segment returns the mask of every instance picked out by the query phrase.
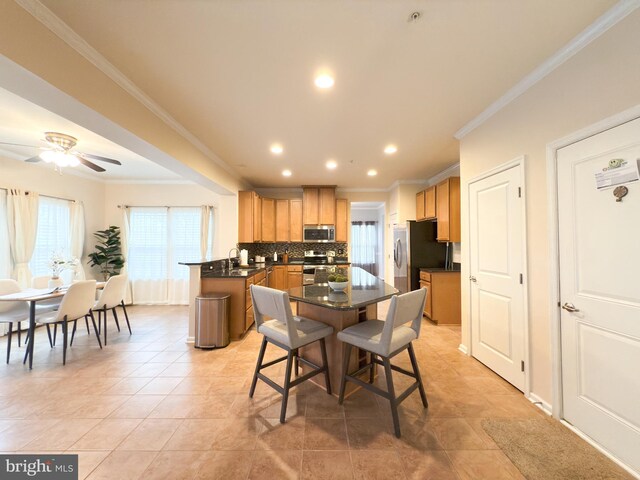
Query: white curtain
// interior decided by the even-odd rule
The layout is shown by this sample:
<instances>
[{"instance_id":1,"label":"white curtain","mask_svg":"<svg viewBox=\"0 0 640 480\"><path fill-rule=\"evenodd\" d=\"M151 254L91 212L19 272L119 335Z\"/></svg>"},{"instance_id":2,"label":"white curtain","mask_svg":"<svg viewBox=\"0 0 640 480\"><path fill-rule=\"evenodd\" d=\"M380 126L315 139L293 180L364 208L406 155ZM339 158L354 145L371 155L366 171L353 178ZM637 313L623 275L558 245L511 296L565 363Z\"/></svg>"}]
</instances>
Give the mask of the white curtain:
<instances>
[{"instance_id":1,"label":"white curtain","mask_svg":"<svg viewBox=\"0 0 640 480\"><path fill-rule=\"evenodd\" d=\"M128 249L129 241L129 219L128 208L122 205L122 217L120 233L121 245L121 251L124 258L124 263L120 273L123 274L128 275L128 261L129 253ZM131 283L128 279L125 291L125 296L124 298L125 304L130 305L132 302L132 294Z\"/></svg>"},{"instance_id":2,"label":"white curtain","mask_svg":"<svg viewBox=\"0 0 640 480\"><path fill-rule=\"evenodd\" d=\"M38 208L39 194L32 192L27 192L13 189L8 192L7 211L9 241L14 267L13 277L20 285L22 289L30 286L31 278L29 263L35 246L38 220Z\"/></svg>"},{"instance_id":3,"label":"white curtain","mask_svg":"<svg viewBox=\"0 0 640 480\"><path fill-rule=\"evenodd\" d=\"M352 224L351 249L351 258L352 266L359 267L372 274L377 276L378 272L377 259L378 239L377 222L373 221L354 221Z\"/></svg>"},{"instance_id":4,"label":"white curtain","mask_svg":"<svg viewBox=\"0 0 640 480\"><path fill-rule=\"evenodd\" d=\"M53 255L59 255L68 260L71 254L71 234L70 209L71 201L44 196L40 196L38 208L38 218L35 245L29 263L29 268L33 276L51 276L52 272L50 264ZM64 270L60 275L66 283L70 283L75 273L69 270Z\"/></svg>"},{"instance_id":5,"label":"white curtain","mask_svg":"<svg viewBox=\"0 0 640 480\"><path fill-rule=\"evenodd\" d=\"M0 279L8 279L11 275L11 253L9 243L9 237L7 219L7 191L0 188Z\"/></svg>"},{"instance_id":6,"label":"white curtain","mask_svg":"<svg viewBox=\"0 0 640 480\"><path fill-rule=\"evenodd\" d=\"M207 256L209 252L209 233L211 214L212 208L208 206L202 206L200 214L201 214L200 221L200 248L201 260L202 262L207 261Z\"/></svg>"},{"instance_id":7,"label":"white curtain","mask_svg":"<svg viewBox=\"0 0 640 480\"><path fill-rule=\"evenodd\" d=\"M83 204L78 201L70 203L70 255L78 260L78 264L76 268L74 276L76 280L85 280L85 273L82 260L85 235L85 224Z\"/></svg>"}]
</instances>

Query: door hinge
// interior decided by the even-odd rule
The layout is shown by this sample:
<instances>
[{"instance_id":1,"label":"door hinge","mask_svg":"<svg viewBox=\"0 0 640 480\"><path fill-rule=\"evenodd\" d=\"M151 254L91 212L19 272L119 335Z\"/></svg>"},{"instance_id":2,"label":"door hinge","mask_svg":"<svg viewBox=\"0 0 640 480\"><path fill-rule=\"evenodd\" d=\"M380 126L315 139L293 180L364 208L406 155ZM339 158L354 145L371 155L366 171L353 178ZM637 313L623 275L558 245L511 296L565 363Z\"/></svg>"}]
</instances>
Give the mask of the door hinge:
<instances>
[{"instance_id":1,"label":"door hinge","mask_svg":"<svg viewBox=\"0 0 640 480\"><path fill-rule=\"evenodd\" d=\"M521 198L522 196L522 191L521 187L518 187L518 197Z\"/></svg>"},{"instance_id":2,"label":"door hinge","mask_svg":"<svg viewBox=\"0 0 640 480\"><path fill-rule=\"evenodd\" d=\"M523 275L522 272L519 276L520 284L523 284Z\"/></svg>"},{"instance_id":3,"label":"door hinge","mask_svg":"<svg viewBox=\"0 0 640 480\"><path fill-rule=\"evenodd\" d=\"M521 371L524 372L525 370L525 362L523 361L521 361Z\"/></svg>"},{"instance_id":4,"label":"door hinge","mask_svg":"<svg viewBox=\"0 0 640 480\"><path fill-rule=\"evenodd\" d=\"M561 303L559 300L557 303L558 308L559 307L561 307Z\"/></svg>"}]
</instances>

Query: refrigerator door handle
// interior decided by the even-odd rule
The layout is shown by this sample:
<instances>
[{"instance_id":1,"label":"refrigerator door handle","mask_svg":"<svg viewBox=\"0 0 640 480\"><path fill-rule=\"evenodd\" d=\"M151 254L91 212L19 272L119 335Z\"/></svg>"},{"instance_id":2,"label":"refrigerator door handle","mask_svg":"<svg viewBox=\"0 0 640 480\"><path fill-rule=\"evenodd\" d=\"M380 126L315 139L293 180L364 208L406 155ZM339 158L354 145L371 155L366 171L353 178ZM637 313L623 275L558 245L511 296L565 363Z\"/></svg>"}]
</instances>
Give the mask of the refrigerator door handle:
<instances>
[{"instance_id":1,"label":"refrigerator door handle","mask_svg":"<svg viewBox=\"0 0 640 480\"><path fill-rule=\"evenodd\" d=\"M402 264L401 259L402 252L401 247L401 240L397 238L394 253L396 267L400 268Z\"/></svg>"}]
</instances>

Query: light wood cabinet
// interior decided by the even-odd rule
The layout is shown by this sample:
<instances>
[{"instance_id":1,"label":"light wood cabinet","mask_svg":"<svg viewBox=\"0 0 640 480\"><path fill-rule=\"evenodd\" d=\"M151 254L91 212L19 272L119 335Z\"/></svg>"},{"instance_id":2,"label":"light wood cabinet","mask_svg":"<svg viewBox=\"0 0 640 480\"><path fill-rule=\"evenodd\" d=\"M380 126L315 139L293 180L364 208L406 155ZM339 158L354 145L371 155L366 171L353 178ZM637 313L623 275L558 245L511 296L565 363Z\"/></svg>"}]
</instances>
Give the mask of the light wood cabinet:
<instances>
[{"instance_id":1,"label":"light wood cabinet","mask_svg":"<svg viewBox=\"0 0 640 480\"><path fill-rule=\"evenodd\" d=\"M291 266L291 265L287 267L287 282L286 289L289 289L297 287L302 287L303 283L303 267L300 265Z\"/></svg>"},{"instance_id":2,"label":"light wood cabinet","mask_svg":"<svg viewBox=\"0 0 640 480\"><path fill-rule=\"evenodd\" d=\"M461 242L460 219L460 177L450 177L436 185L436 206L437 228L437 241Z\"/></svg>"},{"instance_id":3,"label":"light wood cabinet","mask_svg":"<svg viewBox=\"0 0 640 480\"><path fill-rule=\"evenodd\" d=\"M290 201L285 199L277 199L275 205L275 221L276 225L275 230L275 242L286 242L290 241Z\"/></svg>"},{"instance_id":4,"label":"light wood cabinet","mask_svg":"<svg viewBox=\"0 0 640 480\"><path fill-rule=\"evenodd\" d=\"M436 324L461 324L461 279L460 272L444 271L438 271L428 272L420 271L420 288L427 288L427 297L424 312L425 315Z\"/></svg>"},{"instance_id":5,"label":"light wood cabinet","mask_svg":"<svg viewBox=\"0 0 640 480\"><path fill-rule=\"evenodd\" d=\"M421 221L426 219L425 214L425 191L421 191L416 194L416 220Z\"/></svg>"},{"instance_id":6,"label":"light wood cabinet","mask_svg":"<svg viewBox=\"0 0 640 480\"><path fill-rule=\"evenodd\" d=\"M280 290L287 290L287 266L281 265L283 266L273 266L271 275L270 280L270 287Z\"/></svg>"},{"instance_id":7,"label":"light wood cabinet","mask_svg":"<svg viewBox=\"0 0 640 480\"><path fill-rule=\"evenodd\" d=\"M262 203L261 199L257 193L252 191L240 191L238 194L238 239L239 243L245 243L260 242L262 239L262 230L261 226L262 220Z\"/></svg>"},{"instance_id":8,"label":"light wood cabinet","mask_svg":"<svg viewBox=\"0 0 640 480\"><path fill-rule=\"evenodd\" d=\"M436 218L436 186L432 186L424 191L424 215L425 219L430 220Z\"/></svg>"},{"instance_id":9,"label":"light wood cabinet","mask_svg":"<svg viewBox=\"0 0 640 480\"><path fill-rule=\"evenodd\" d=\"M335 225L336 219L335 187L303 187L303 225Z\"/></svg>"},{"instance_id":10,"label":"light wood cabinet","mask_svg":"<svg viewBox=\"0 0 640 480\"><path fill-rule=\"evenodd\" d=\"M303 201L300 199L293 199L289 201L289 241L294 242L303 242Z\"/></svg>"},{"instance_id":11,"label":"light wood cabinet","mask_svg":"<svg viewBox=\"0 0 640 480\"><path fill-rule=\"evenodd\" d=\"M336 202L335 215L336 219L335 228L335 242L348 242L349 234L349 203L347 199L337 199Z\"/></svg>"},{"instance_id":12,"label":"light wood cabinet","mask_svg":"<svg viewBox=\"0 0 640 480\"><path fill-rule=\"evenodd\" d=\"M276 242L276 221L275 200L268 198L261 198L261 204L261 241L266 242Z\"/></svg>"}]
</instances>

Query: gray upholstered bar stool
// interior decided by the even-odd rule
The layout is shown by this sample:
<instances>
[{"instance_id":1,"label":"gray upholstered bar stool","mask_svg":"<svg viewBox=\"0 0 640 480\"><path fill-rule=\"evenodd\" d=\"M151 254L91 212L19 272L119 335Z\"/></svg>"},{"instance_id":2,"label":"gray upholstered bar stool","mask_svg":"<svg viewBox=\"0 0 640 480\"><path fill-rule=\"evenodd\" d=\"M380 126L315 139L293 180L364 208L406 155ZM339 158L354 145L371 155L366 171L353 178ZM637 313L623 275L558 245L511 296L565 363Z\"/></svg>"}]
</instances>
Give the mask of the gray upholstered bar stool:
<instances>
[{"instance_id":1,"label":"gray upholstered bar stool","mask_svg":"<svg viewBox=\"0 0 640 480\"><path fill-rule=\"evenodd\" d=\"M398 405L408 397L414 390L419 389L424 408L428 407L427 397L423 386L413 348L411 342L419 337L423 311L426 298L426 288L392 297L386 320L369 320L349 327L338 333L337 338L345 343L346 352L344 358L342 377L338 403L343 404L346 381L351 381L370 391L383 397L390 401L395 433L398 439L401 435L398 413ZM352 374L347 373L351 352L353 345L371 353L371 362ZM396 398L391 371L396 371L417 380ZM390 359L406 349L408 351L413 369L413 373L390 363ZM387 392L372 385L374 364L383 365L387 384ZM370 384L356 377L370 369ZM410 326L404 325L411 322Z\"/></svg>"},{"instance_id":2,"label":"gray upholstered bar stool","mask_svg":"<svg viewBox=\"0 0 640 480\"><path fill-rule=\"evenodd\" d=\"M277 391L283 396L280 417L280 422L284 424L290 388L295 386L320 373L324 373L327 393L331 395L331 389L326 351L325 338L333 333L333 328L320 322L292 315L288 293L278 290L254 285L250 286L255 320L258 333L263 334L263 340L260 350L250 390L249 396L253 397L258 378L262 380ZM320 342L322 361L322 366L318 366L298 356L298 349L316 341ZM274 381L262 374L260 370L286 360L284 386L277 385ZM263 364L267 343L275 345L285 350L287 355ZM314 369L292 381L291 376L292 367L294 358ZM271 317L271 320L265 320L265 316Z\"/></svg>"}]
</instances>

